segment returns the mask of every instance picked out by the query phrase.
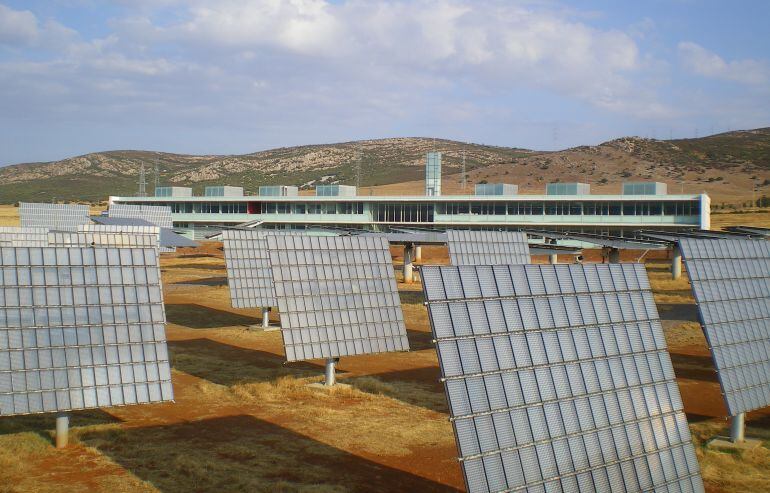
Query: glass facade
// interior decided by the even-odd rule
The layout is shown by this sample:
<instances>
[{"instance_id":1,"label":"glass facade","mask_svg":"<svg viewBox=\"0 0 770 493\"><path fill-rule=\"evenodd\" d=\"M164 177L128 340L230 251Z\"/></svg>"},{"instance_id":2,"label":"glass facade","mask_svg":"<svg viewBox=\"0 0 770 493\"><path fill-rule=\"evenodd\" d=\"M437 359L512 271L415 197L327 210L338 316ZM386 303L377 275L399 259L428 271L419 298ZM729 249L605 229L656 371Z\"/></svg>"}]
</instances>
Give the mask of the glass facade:
<instances>
[{"instance_id":1,"label":"glass facade","mask_svg":"<svg viewBox=\"0 0 770 493\"><path fill-rule=\"evenodd\" d=\"M440 152L428 152L426 160L425 196L441 196L441 174L442 156Z\"/></svg>"}]
</instances>

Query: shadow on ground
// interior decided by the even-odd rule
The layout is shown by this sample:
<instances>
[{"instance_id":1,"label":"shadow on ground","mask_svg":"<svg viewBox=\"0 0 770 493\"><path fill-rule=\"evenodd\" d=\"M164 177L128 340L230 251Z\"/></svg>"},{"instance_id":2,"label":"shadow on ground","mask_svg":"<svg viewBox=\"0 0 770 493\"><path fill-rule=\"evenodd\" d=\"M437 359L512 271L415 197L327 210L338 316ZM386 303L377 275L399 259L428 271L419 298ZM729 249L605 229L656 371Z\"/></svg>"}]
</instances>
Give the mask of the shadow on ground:
<instances>
[{"instance_id":1,"label":"shadow on ground","mask_svg":"<svg viewBox=\"0 0 770 493\"><path fill-rule=\"evenodd\" d=\"M213 491L222 492L239 491L260 492L289 491L337 492L342 491L392 492L394 491L455 492L459 490L394 468L387 467L319 442L275 424L251 416L240 415L165 426L93 432L81 435L81 441L97 448L100 452L138 477L151 483L163 492Z\"/></svg>"},{"instance_id":2,"label":"shadow on ground","mask_svg":"<svg viewBox=\"0 0 770 493\"><path fill-rule=\"evenodd\" d=\"M257 325L261 323L261 318L251 317L235 313L228 311L220 310L197 304L166 304L166 310L167 322L195 329L208 329L224 327Z\"/></svg>"},{"instance_id":3,"label":"shadow on ground","mask_svg":"<svg viewBox=\"0 0 770 493\"><path fill-rule=\"evenodd\" d=\"M300 378L323 375L325 366L304 362L286 363L284 357L271 353L254 349L247 349L207 339L193 339L180 341L169 341L168 344L172 366L176 369L217 384L228 386L236 384L270 382L284 376Z\"/></svg>"},{"instance_id":4,"label":"shadow on ground","mask_svg":"<svg viewBox=\"0 0 770 493\"><path fill-rule=\"evenodd\" d=\"M44 414L38 414L3 417L0 421L0 435L4 435L28 432L36 433L48 440L51 440L52 433L55 429L56 413L46 413ZM99 409L91 409L89 410L73 411L68 413L70 418L70 428L96 425L117 423L122 421L112 415Z\"/></svg>"},{"instance_id":5,"label":"shadow on ground","mask_svg":"<svg viewBox=\"0 0 770 493\"><path fill-rule=\"evenodd\" d=\"M213 277L191 280L187 280L179 281L172 283L175 285L181 285L204 286L227 286L227 277L223 276L216 276L218 277Z\"/></svg>"},{"instance_id":6,"label":"shadow on ground","mask_svg":"<svg viewBox=\"0 0 770 493\"><path fill-rule=\"evenodd\" d=\"M718 382L717 376L710 356L702 356L676 353L672 352L670 354L675 373L677 377L708 382Z\"/></svg>"},{"instance_id":7,"label":"shadow on ground","mask_svg":"<svg viewBox=\"0 0 770 493\"><path fill-rule=\"evenodd\" d=\"M671 303L659 303L657 304L659 315L662 320L690 321L695 322L699 322L698 310L696 304L689 304L681 303L683 304Z\"/></svg>"}]
</instances>

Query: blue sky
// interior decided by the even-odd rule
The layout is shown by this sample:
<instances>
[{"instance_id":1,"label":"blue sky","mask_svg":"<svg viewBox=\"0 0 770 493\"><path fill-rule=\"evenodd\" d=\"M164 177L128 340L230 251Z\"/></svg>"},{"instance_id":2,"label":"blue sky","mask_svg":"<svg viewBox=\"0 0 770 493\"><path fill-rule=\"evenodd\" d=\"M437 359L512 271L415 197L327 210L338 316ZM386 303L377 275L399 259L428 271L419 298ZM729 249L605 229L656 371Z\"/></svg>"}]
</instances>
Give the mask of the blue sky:
<instances>
[{"instance_id":1,"label":"blue sky","mask_svg":"<svg viewBox=\"0 0 770 493\"><path fill-rule=\"evenodd\" d=\"M423 136L538 149L553 149L597 143L627 134L659 138L700 136L728 130L770 126L770 1L651 0L636 2L589 0L579 2L466 0L385 1L261 0L0 0L0 165L62 158L99 150L141 149L200 154L237 154L284 146L403 136Z\"/></svg>"}]
</instances>

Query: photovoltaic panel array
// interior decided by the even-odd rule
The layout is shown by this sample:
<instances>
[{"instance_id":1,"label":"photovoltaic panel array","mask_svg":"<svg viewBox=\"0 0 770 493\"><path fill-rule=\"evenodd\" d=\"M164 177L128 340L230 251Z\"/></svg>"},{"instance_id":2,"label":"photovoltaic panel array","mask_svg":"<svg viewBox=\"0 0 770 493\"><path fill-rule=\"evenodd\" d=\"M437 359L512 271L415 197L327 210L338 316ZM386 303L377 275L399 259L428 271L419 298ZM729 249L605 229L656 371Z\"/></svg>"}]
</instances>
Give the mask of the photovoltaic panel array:
<instances>
[{"instance_id":1,"label":"photovoltaic panel array","mask_svg":"<svg viewBox=\"0 0 770 493\"><path fill-rule=\"evenodd\" d=\"M0 246L47 246L48 242L48 228L18 227L0 227Z\"/></svg>"},{"instance_id":2,"label":"photovoltaic panel array","mask_svg":"<svg viewBox=\"0 0 770 493\"><path fill-rule=\"evenodd\" d=\"M644 267L640 264L588 265L423 266L423 286L468 492L525 491L529 492L624 491L703 492L699 468L663 333Z\"/></svg>"},{"instance_id":3,"label":"photovoltaic panel array","mask_svg":"<svg viewBox=\"0 0 770 493\"><path fill-rule=\"evenodd\" d=\"M698 308L702 325L710 348L725 402L731 416L770 405L770 242L763 240L725 239L680 239L679 242Z\"/></svg>"},{"instance_id":4,"label":"photovoltaic panel array","mask_svg":"<svg viewBox=\"0 0 770 493\"><path fill-rule=\"evenodd\" d=\"M285 235L277 236L269 235L267 241L287 361L293 361L405 350L409 348L388 242L384 237L371 236L361 237L351 236L319 237Z\"/></svg>"},{"instance_id":5,"label":"photovoltaic panel array","mask_svg":"<svg viewBox=\"0 0 770 493\"><path fill-rule=\"evenodd\" d=\"M225 261L232 306L238 308L272 307L277 305L268 251L267 236L271 234L301 234L281 231L256 230L222 230L222 236Z\"/></svg>"},{"instance_id":6,"label":"photovoltaic panel array","mask_svg":"<svg viewBox=\"0 0 770 493\"><path fill-rule=\"evenodd\" d=\"M171 208L167 206L155 206L132 204L111 204L108 210L108 216L115 218L134 218L143 219L161 228L173 228L172 213Z\"/></svg>"},{"instance_id":7,"label":"photovoltaic panel array","mask_svg":"<svg viewBox=\"0 0 770 493\"><path fill-rule=\"evenodd\" d=\"M502 265L531 264L531 258L526 234L521 232L507 231L453 230L447 230L447 239L450 259L452 264L456 266L465 265Z\"/></svg>"},{"instance_id":8,"label":"photovoltaic panel array","mask_svg":"<svg viewBox=\"0 0 770 493\"><path fill-rule=\"evenodd\" d=\"M72 204L22 203L19 206L20 221L22 227L45 228L52 230L67 231L75 231L78 225L86 224L90 222L89 215L89 209L88 205Z\"/></svg>"},{"instance_id":9,"label":"photovoltaic panel array","mask_svg":"<svg viewBox=\"0 0 770 493\"><path fill-rule=\"evenodd\" d=\"M88 248L70 247L18 248L2 247L0 251L0 265L3 277L0 305L0 415L9 415L115 406L173 400L173 396L165 333L165 314L159 275L158 252L153 248Z\"/></svg>"}]
</instances>

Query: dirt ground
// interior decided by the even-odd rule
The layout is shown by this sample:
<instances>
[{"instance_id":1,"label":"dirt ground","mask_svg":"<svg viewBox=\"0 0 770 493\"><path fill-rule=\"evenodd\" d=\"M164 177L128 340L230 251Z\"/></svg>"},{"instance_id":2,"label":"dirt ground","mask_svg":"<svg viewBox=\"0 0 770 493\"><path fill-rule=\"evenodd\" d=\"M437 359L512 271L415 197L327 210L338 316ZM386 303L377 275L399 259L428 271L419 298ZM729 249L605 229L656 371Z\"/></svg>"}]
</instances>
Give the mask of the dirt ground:
<instances>
[{"instance_id":1,"label":"dirt ground","mask_svg":"<svg viewBox=\"0 0 770 493\"><path fill-rule=\"evenodd\" d=\"M207 243L201 248L162 256L162 269L176 402L72 413L71 447L58 451L51 446L55 417L41 415L0 419L0 492L127 492L132 491L195 492L391 492L398 491L443 492L464 490L446 404L419 283L399 286L411 348L410 352L342 358L339 379L351 387L330 391L310 389L306 383L322 381L323 366L319 361L285 364L280 333L249 329L261 323L259 310L231 309L220 243ZM705 440L726 430L725 409L686 278L671 281L666 256L658 253L643 257L651 278L708 492L770 491L770 411L753 412L747 418L747 435L763 439L765 447L753 452L720 453L704 448ZM425 263L448 263L446 248L423 247ZM392 248L397 274L403 258L401 248ZM624 252L623 261L637 260L643 252ZM598 251L586 254L587 261L600 259Z\"/></svg>"}]
</instances>

